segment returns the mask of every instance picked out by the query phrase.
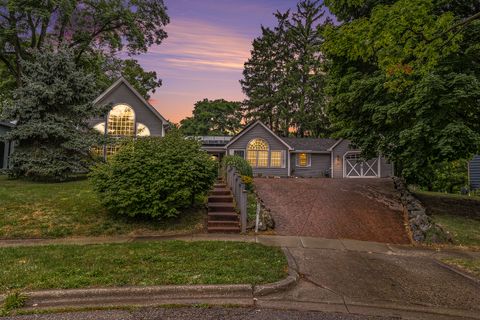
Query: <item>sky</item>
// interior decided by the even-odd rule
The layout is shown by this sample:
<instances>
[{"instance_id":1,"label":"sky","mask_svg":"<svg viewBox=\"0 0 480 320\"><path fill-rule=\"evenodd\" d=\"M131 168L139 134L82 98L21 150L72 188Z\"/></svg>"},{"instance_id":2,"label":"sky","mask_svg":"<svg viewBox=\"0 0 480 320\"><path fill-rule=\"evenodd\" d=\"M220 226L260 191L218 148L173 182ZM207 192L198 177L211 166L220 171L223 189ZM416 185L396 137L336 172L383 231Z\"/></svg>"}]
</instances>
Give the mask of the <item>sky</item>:
<instances>
[{"instance_id":1,"label":"sky","mask_svg":"<svg viewBox=\"0 0 480 320\"><path fill-rule=\"evenodd\" d=\"M163 85L151 96L150 103L166 118L175 123L186 117L191 115L195 102L205 98L238 101L245 99L239 81L242 77L243 64L250 56L252 40L261 34L261 25L274 27L275 23L273 14L276 10L285 11L296 6L296 0L165 0L171 22L166 28L169 37L159 46L152 46L147 53L135 57L147 71L157 71L157 76L163 80Z\"/></svg>"}]
</instances>

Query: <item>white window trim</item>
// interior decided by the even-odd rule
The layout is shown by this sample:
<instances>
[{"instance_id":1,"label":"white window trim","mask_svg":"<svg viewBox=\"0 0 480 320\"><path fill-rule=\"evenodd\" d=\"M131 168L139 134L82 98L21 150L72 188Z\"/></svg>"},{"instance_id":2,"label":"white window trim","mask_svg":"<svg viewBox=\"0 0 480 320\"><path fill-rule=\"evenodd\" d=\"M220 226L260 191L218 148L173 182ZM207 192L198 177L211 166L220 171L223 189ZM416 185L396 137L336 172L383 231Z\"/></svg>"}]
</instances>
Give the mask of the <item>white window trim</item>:
<instances>
[{"instance_id":1,"label":"white window trim","mask_svg":"<svg viewBox=\"0 0 480 320\"><path fill-rule=\"evenodd\" d=\"M303 152L301 153L297 153L295 159L296 164L295 162L296 167L301 168L306 168L311 167L311 154L309 153ZM303 153L307 155L307 158L308 162L307 166L303 166L299 165L299 155Z\"/></svg>"}]
</instances>

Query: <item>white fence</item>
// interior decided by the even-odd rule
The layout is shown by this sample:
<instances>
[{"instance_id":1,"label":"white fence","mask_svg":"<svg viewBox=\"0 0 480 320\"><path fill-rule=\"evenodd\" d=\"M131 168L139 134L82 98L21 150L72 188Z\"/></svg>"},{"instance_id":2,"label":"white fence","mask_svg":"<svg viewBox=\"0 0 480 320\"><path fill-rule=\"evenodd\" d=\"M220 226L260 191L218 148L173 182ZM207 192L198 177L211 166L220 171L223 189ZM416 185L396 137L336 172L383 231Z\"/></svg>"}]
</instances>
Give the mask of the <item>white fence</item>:
<instances>
[{"instance_id":1,"label":"white fence","mask_svg":"<svg viewBox=\"0 0 480 320\"><path fill-rule=\"evenodd\" d=\"M228 166L225 173L226 177L225 176L227 186L229 187L232 193L237 207L240 212L240 216L241 232L244 233L246 232L247 222L247 194L246 187L241 178L241 176L234 167Z\"/></svg>"}]
</instances>

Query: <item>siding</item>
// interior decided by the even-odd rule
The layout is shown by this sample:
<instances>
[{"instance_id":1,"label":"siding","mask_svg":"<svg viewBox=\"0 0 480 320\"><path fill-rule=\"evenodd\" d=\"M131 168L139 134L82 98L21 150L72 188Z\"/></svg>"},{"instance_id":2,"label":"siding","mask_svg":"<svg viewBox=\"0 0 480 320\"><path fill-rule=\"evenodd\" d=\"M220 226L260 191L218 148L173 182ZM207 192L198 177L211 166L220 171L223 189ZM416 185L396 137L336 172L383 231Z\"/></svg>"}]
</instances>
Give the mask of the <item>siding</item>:
<instances>
[{"instance_id":1,"label":"siding","mask_svg":"<svg viewBox=\"0 0 480 320\"><path fill-rule=\"evenodd\" d=\"M380 158L381 162L380 163L381 167L381 171L380 173L382 178L385 177L392 177L394 174L393 169L394 171L393 164L391 163L389 163L387 159L383 157Z\"/></svg>"},{"instance_id":2,"label":"siding","mask_svg":"<svg viewBox=\"0 0 480 320\"><path fill-rule=\"evenodd\" d=\"M252 139L257 138L261 138L267 141L269 145L270 150L280 151L284 151L286 159L285 160L285 168L253 168L253 172L255 176L261 175L266 176L281 176L283 177L288 176L288 148L278 140L278 138L264 128L261 124L258 123L252 126L249 131L245 132L239 139L235 141L228 147L227 154L230 154L230 150L235 149L246 150L247 145Z\"/></svg>"},{"instance_id":3,"label":"siding","mask_svg":"<svg viewBox=\"0 0 480 320\"><path fill-rule=\"evenodd\" d=\"M311 158L311 167L296 167L296 154L292 153L291 156L291 164L292 176L305 177L325 177L326 174L330 174L331 164L331 154L310 154Z\"/></svg>"},{"instance_id":4,"label":"siding","mask_svg":"<svg viewBox=\"0 0 480 320\"><path fill-rule=\"evenodd\" d=\"M0 169L4 169L7 168L9 154L10 152L10 143L8 142L3 141L2 137L10 130L10 128L6 126L4 126L0 124Z\"/></svg>"},{"instance_id":5,"label":"siding","mask_svg":"<svg viewBox=\"0 0 480 320\"><path fill-rule=\"evenodd\" d=\"M124 83L121 83L99 101L97 104L107 104L111 103L112 105L121 104L127 104L134 110L136 122L142 123L148 127L152 136L163 136L163 125L162 120L157 117ZM98 118L89 121L92 126L106 119Z\"/></svg>"},{"instance_id":6,"label":"siding","mask_svg":"<svg viewBox=\"0 0 480 320\"><path fill-rule=\"evenodd\" d=\"M479 189L480 187L480 155L477 155L473 157L473 158L469 163L469 171L470 187L473 189Z\"/></svg>"}]
</instances>

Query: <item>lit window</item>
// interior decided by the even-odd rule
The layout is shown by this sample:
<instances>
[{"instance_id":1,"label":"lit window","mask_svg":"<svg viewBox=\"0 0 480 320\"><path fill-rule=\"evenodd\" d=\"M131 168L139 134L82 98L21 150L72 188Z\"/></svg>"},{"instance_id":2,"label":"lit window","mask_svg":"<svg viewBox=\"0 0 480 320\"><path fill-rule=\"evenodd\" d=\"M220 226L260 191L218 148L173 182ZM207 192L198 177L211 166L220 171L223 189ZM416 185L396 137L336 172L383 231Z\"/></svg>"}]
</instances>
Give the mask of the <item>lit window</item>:
<instances>
[{"instance_id":1,"label":"lit window","mask_svg":"<svg viewBox=\"0 0 480 320\"><path fill-rule=\"evenodd\" d=\"M91 152L94 157L99 157L103 158L104 154L104 150L103 146L94 146L91 148Z\"/></svg>"},{"instance_id":2,"label":"lit window","mask_svg":"<svg viewBox=\"0 0 480 320\"><path fill-rule=\"evenodd\" d=\"M105 123L103 122L96 124L93 128L97 131L102 134L105 134Z\"/></svg>"},{"instance_id":3,"label":"lit window","mask_svg":"<svg viewBox=\"0 0 480 320\"><path fill-rule=\"evenodd\" d=\"M134 112L132 108L126 105L121 104L115 106L110 112L108 118L108 134L114 136L134 136L134 132L135 116Z\"/></svg>"},{"instance_id":4,"label":"lit window","mask_svg":"<svg viewBox=\"0 0 480 320\"><path fill-rule=\"evenodd\" d=\"M283 166L283 156L282 158L283 152L281 151L271 151L270 158L270 167L278 168L282 168Z\"/></svg>"},{"instance_id":5,"label":"lit window","mask_svg":"<svg viewBox=\"0 0 480 320\"><path fill-rule=\"evenodd\" d=\"M112 144L114 145L107 145L106 148L106 157L108 158L114 155L119 151L120 147L120 145Z\"/></svg>"},{"instance_id":6,"label":"lit window","mask_svg":"<svg viewBox=\"0 0 480 320\"><path fill-rule=\"evenodd\" d=\"M150 132L149 128L145 125L141 123L137 123L137 136L140 137L145 137L150 136Z\"/></svg>"},{"instance_id":7,"label":"lit window","mask_svg":"<svg viewBox=\"0 0 480 320\"><path fill-rule=\"evenodd\" d=\"M309 167L310 165L310 154L304 153L301 153L297 154L297 166L300 167Z\"/></svg>"},{"instance_id":8,"label":"lit window","mask_svg":"<svg viewBox=\"0 0 480 320\"><path fill-rule=\"evenodd\" d=\"M265 140L261 139L255 139L250 141L247 147L247 161L254 167L268 167L268 157L269 151L268 153L269 145Z\"/></svg>"}]
</instances>

